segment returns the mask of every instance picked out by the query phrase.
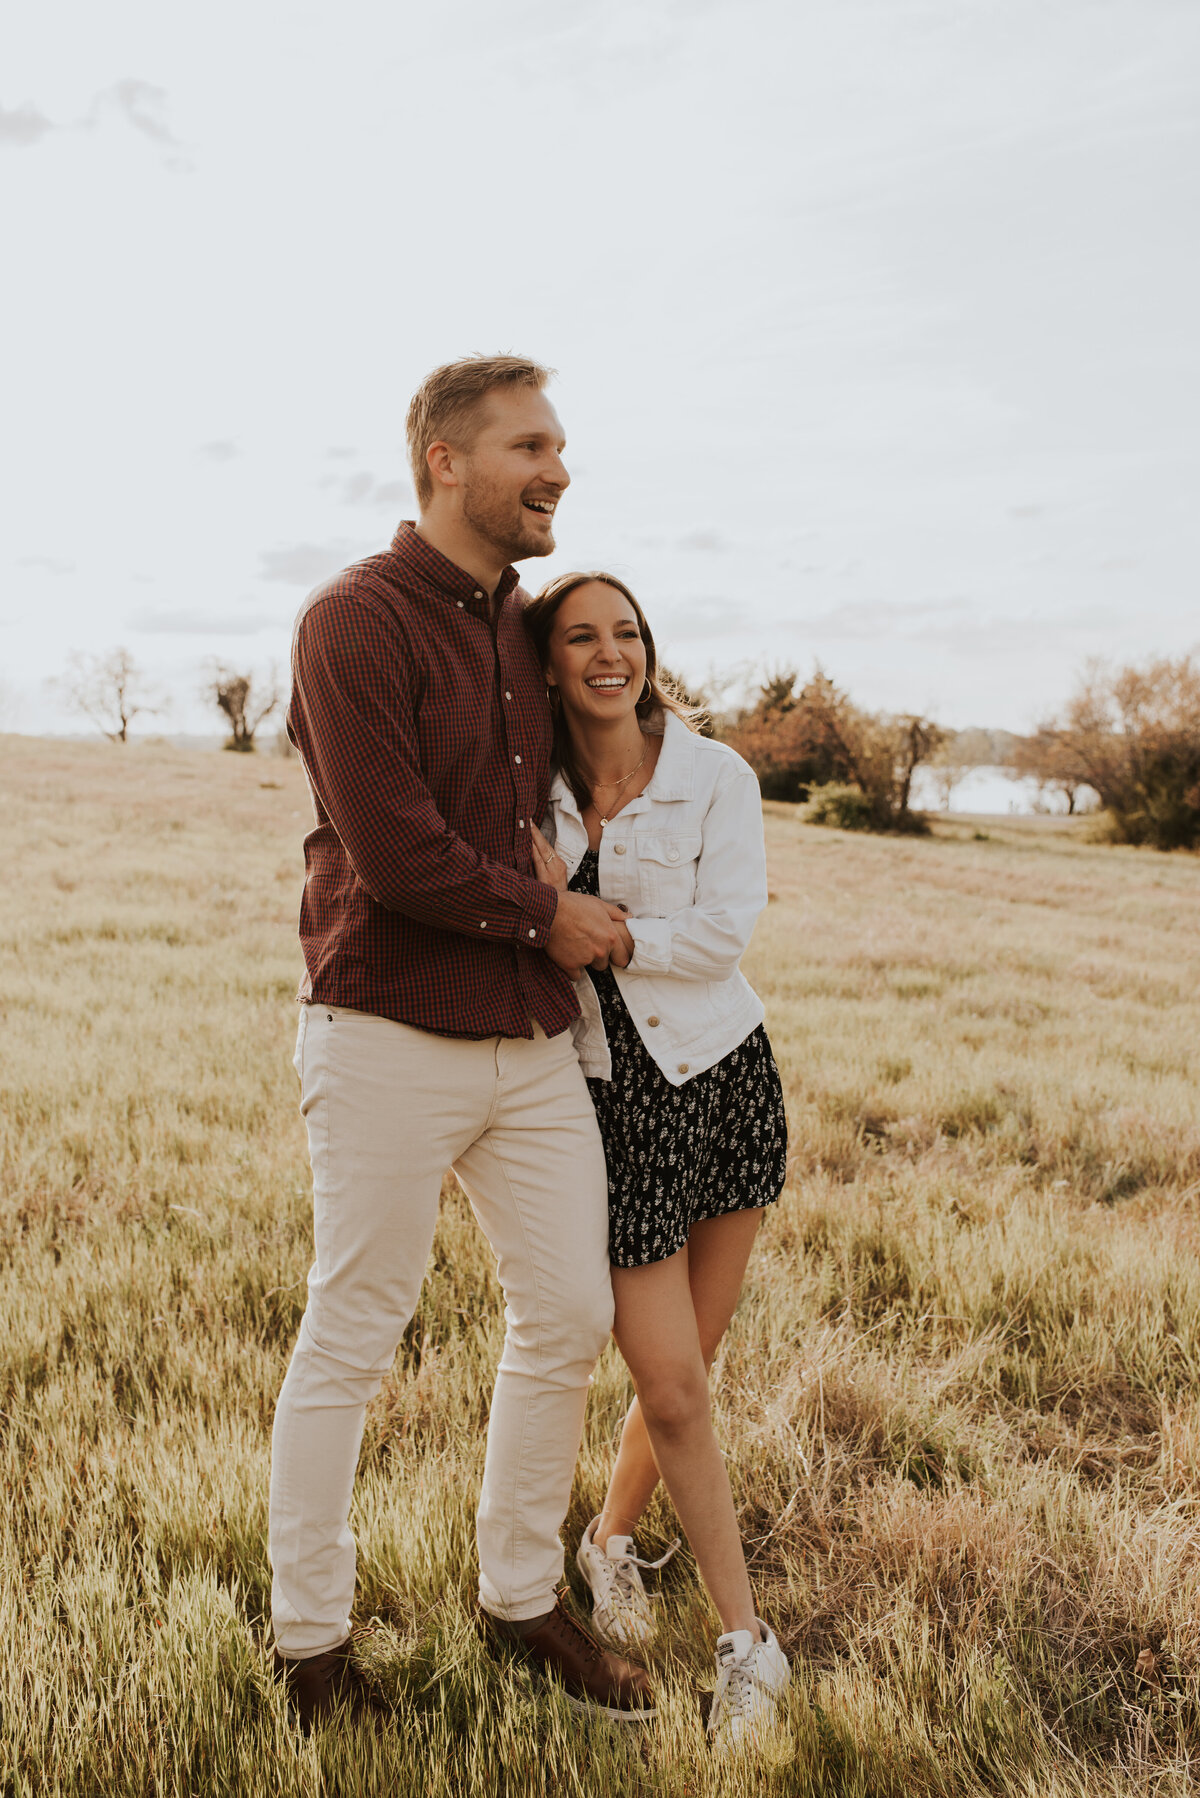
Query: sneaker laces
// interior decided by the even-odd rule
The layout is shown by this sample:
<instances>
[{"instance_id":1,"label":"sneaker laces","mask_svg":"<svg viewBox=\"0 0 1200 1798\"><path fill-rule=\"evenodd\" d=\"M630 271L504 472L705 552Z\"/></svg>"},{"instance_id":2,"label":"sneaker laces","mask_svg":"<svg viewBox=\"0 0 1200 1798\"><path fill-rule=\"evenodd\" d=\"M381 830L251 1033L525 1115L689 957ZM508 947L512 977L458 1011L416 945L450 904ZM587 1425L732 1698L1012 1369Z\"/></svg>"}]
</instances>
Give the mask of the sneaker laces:
<instances>
[{"instance_id":1,"label":"sneaker laces","mask_svg":"<svg viewBox=\"0 0 1200 1798\"><path fill-rule=\"evenodd\" d=\"M677 1535L660 1558L653 1560L647 1560L629 1551L609 1561L615 1587L624 1596L630 1596L639 1589L635 1570L658 1571L670 1561L681 1546L681 1540Z\"/></svg>"},{"instance_id":2,"label":"sneaker laces","mask_svg":"<svg viewBox=\"0 0 1200 1798\"><path fill-rule=\"evenodd\" d=\"M755 1642L746 1657L721 1662L710 1714L717 1722L718 1727L729 1718L747 1719L752 1715L754 1690L761 1689L773 1699L774 1695L753 1670L756 1649L763 1644Z\"/></svg>"}]
</instances>

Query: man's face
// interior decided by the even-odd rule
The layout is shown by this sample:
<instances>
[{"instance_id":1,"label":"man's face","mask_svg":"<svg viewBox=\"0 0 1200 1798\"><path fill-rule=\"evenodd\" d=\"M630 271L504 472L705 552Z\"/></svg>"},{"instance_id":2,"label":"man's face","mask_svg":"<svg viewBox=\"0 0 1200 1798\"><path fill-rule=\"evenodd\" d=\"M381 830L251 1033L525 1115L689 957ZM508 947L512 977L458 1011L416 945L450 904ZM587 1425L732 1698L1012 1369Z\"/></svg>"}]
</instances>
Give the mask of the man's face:
<instances>
[{"instance_id":1,"label":"man's face","mask_svg":"<svg viewBox=\"0 0 1200 1798\"><path fill-rule=\"evenodd\" d=\"M555 508L570 479L560 456L565 444L561 423L543 392L525 387L496 389L486 397L472 446L460 459L462 517L506 562L550 554L556 548L552 527Z\"/></svg>"}]
</instances>

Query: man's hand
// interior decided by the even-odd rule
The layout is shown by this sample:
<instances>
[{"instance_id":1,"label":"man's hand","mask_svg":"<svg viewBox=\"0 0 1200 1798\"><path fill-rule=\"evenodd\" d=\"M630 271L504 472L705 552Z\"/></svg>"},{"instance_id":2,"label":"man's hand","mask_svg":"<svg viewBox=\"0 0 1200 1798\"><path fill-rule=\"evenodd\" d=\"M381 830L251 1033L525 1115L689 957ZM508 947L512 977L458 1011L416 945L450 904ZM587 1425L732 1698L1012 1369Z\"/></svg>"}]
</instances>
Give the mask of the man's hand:
<instances>
[{"instance_id":1,"label":"man's hand","mask_svg":"<svg viewBox=\"0 0 1200 1798\"><path fill-rule=\"evenodd\" d=\"M547 942L546 954L576 980L585 967L627 966L633 955L634 942L624 922L625 909L591 896L561 891Z\"/></svg>"}]
</instances>

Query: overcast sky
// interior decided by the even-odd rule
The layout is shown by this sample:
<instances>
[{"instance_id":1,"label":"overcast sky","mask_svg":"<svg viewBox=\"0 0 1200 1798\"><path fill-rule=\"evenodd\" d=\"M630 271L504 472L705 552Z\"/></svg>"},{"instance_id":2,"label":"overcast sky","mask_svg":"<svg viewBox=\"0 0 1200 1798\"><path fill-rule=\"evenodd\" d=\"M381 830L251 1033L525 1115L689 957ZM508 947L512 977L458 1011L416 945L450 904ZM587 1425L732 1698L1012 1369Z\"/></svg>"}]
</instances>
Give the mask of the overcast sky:
<instances>
[{"instance_id":1,"label":"overcast sky","mask_svg":"<svg viewBox=\"0 0 1200 1798\"><path fill-rule=\"evenodd\" d=\"M173 729L205 725L195 692L207 657L258 668L286 655L291 616L313 582L384 543L413 506L402 441L407 397L429 367L470 350L518 350L554 364L574 483L558 515L556 557L523 567L527 586L571 566L611 566L642 596L667 662L693 679L750 659L826 668L864 704L1019 729L1062 702L1085 658L1177 653L1200 643L1200 341L1200 7L1192 0L622 0L460 0L456 6L211 0L202 8L45 0L9 30L0 79L5 524L0 542L0 726L63 727L43 685L71 651L124 645L174 693Z\"/></svg>"}]
</instances>

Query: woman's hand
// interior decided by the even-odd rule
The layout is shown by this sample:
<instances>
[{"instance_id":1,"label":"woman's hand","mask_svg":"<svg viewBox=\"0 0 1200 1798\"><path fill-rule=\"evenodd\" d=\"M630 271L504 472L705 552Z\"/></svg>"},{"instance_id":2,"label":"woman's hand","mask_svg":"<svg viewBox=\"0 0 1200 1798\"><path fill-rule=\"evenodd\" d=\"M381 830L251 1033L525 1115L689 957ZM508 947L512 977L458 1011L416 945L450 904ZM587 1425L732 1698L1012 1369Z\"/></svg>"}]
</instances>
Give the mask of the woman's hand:
<instances>
[{"instance_id":1,"label":"woman's hand","mask_svg":"<svg viewBox=\"0 0 1200 1798\"><path fill-rule=\"evenodd\" d=\"M551 885L560 893L567 892L568 878L566 864L556 850L549 843L534 821L530 819L536 875L540 882Z\"/></svg>"}]
</instances>

